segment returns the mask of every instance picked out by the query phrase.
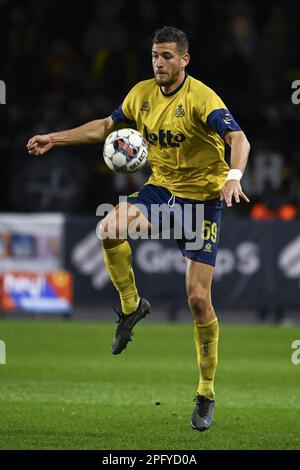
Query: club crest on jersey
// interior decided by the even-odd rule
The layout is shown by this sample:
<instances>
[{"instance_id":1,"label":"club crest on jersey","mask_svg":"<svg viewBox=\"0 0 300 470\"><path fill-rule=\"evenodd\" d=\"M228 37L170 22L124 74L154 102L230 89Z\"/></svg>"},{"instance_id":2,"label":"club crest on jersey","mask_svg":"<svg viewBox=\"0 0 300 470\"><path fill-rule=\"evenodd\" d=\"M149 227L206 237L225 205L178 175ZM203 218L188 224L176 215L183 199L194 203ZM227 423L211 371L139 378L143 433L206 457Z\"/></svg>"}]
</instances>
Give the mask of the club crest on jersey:
<instances>
[{"instance_id":1,"label":"club crest on jersey","mask_svg":"<svg viewBox=\"0 0 300 470\"><path fill-rule=\"evenodd\" d=\"M159 129L158 134L152 132L148 129L146 125L144 125L143 134L145 138L149 144L157 146L158 145L163 148L170 148L179 147L182 142L186 140L186 136L181 133L173 134L171 130L167 129L168 130Z\"/></svg>"},{"instance_id":2,"label":"club crest on jersey","mask_svg":"<svg viewBox=\"0 0 300 470\"><path fill-rule=\"evenodd\" d=\"M144 101L140 109L142 111L150 111L150 105L148 101Z\"/></svg>"},{"instance_id":3,"label":"club crest on jersey","mask_svg":"<svg viewBox=\"0 0 300 470\"><path fill-rule=\"evenodd\" d=\"M178 105L175 111L175 117L178 117L179 118L184 116L185 114L185 110L184 112L183 106L182 104L178 104Z\"/></svg>"}]
</instances>

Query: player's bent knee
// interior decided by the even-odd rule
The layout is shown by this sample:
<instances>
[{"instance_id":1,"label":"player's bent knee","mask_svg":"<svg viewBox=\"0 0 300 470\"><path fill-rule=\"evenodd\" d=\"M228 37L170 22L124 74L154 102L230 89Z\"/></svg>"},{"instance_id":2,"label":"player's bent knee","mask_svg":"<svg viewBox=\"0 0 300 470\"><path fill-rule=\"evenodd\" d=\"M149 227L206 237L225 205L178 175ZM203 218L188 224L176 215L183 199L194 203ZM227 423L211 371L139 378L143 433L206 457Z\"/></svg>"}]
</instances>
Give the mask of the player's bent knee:
<instances>
[{"instance_id":1,"label":"player's bent knee","mask_svg":"<svg viewBox=\"0 0 300 470\"><path fill-rule=\"evenodd\" d=\"M97 232L98 237L102 240L117 240L121 238L125 240L127 233L127 225L126 221L120 220L119 212L115 209L109 213L98 225Z\"/></svg>"},{"instance_id":2,"label":"player's bent knee","mask_svg":"<svg viewBox=\"0 0 300 470\"><path fill-rule=\"evenodd\" d=\"M97 230L97 236L102 242L103 248L114 246L116 246L126 239L132 234L148 232L150 225L148 220L142 212L134 205L125 203L121 203L113 209L98 225ZM116 243L112 243L115 239Z\"/></svg>"},{"instance_id":3,"label":"player's bent knee","mask_svg":"<svg viewBox=\"0 0 300 470\"><path fill-rule=\"evenodd\" d=\"M211 305L209 298L205 293L201 294L201 293L197 294L193 293L188 296L188 302L190 307L192 311L195 315L199 316L203 315L210 309Z\"/></svg>"},{"instance_id":4,"label":"player's bent knee","mask_svg":"<svg viewBox=\"0 0 300 470\"><path fill-rule=\"evenodd\" d=\"M106 223L102 224L102 223L98 225L97 231L97 235L101 242L104 249L108 249L113 248L124 242L124 240L119 238L118 236L118 232L116 231L109 231L109 230Z\"/></svg>"},{"instance_id":5,"label":"player's bent knee","mask_svg":"<svg viewBox=\"0 0 300 470\"><path fill-rule=\"evenodd\" d=\"M118 234L119 235L117 227L115 223L107 218L105 218L99 225L98 223L97 231L97 235L98 237L102 242L106 240L115 240L119 238Z\"/></svg>"}]
</instances>

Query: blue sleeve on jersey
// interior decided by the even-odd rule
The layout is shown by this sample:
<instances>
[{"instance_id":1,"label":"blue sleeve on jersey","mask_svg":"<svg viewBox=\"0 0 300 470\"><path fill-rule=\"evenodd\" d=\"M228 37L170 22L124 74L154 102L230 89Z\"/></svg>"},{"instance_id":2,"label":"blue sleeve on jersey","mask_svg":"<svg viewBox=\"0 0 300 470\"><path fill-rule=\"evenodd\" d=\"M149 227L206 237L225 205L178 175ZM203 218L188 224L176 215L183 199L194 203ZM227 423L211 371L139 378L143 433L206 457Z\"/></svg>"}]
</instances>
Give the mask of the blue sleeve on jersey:
<instances>
[{"instance_id":1,"label":"blue sleeve on jersey","mask_svg":"<svg viewBox=\"0 0 300 470\"><path fill-rule=\"evenodd\" d=\"M238 124L227 109L217 109L212 111L207 118L207 124L216 132L223 138L227 131L240 131L242 130Z\"/></svg>"},{"instance_id":2,"label":"blue sleeve on jersey","mask_svg":"<svg viewBox=\"0 0 300 470\"><path fill-rule=\"evenodd\" d=\"M127 118L122 109L122 105L119 106L119 107L114 110L111 114L111 116L114 122L116 123L123 122L131 125L135 124L133 123L135 122Z\"/></svg>"}]
</instances>

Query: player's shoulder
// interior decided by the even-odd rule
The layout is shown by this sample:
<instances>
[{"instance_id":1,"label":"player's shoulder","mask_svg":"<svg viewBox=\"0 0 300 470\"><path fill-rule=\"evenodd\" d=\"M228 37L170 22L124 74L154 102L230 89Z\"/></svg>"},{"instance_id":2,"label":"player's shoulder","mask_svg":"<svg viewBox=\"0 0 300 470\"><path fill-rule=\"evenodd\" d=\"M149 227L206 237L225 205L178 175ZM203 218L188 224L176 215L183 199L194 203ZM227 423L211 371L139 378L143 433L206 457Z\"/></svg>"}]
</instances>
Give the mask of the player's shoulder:
<instances>
[{"instance_id":1,"label":"player's shoulder","mask_svg":"<svg viewBox=\"0 0 300 470\"><path fill-rule=\"evenodd\" d=\"M189 76L190 86L190 92L193 93L197 94L198 99L199 99L199 97L202 102L206 101L209 97L213 96L217 96L217 93L211 88L199 80L191 76Z\"/></svg>"},{"instance_id":2,"label":"player's shoulder","mask_svg":"<svg viewBox=\"0 0 300 470\"><path fill-rule=\"evenodd\" d=\"M143 80L139 82L131 88L130 93L137 95L139 95L150 91L156 87L156 82L154 78L150 78L152 79Z\"/></svg>"}]
</instances>

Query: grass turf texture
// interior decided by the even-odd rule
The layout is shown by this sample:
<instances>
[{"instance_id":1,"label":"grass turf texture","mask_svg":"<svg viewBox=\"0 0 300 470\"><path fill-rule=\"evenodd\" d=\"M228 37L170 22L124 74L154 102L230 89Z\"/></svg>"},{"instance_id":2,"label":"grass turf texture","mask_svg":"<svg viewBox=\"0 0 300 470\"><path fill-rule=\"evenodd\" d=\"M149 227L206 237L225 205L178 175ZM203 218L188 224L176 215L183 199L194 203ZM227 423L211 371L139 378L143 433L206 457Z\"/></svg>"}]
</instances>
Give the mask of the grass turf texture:
<instances>
[{"instance_id":1,"label":"grass turf texture","mask_svg":"<svg viewBox=\"0 0 300 470\"><path fill-rule=\"evenodd\" d=\"M300 417L300 367L291 363L291 341L300 338L300 327L294 327L221 325L219 364L216 385L217 398L214 424L206 434L191 430L189 422L194 405L193 400L198 376L193 343L192 326L187 324L164 324L142 323L136 328L134 342L119 356L112 356L109 349L116 324L45 321L0 321L0 338L6 342L8 364L0 366L0 449L100 449L104 450L129 449L193 449L295 449L300 447L299 421Z\"/></svg>"}]
</instances>

